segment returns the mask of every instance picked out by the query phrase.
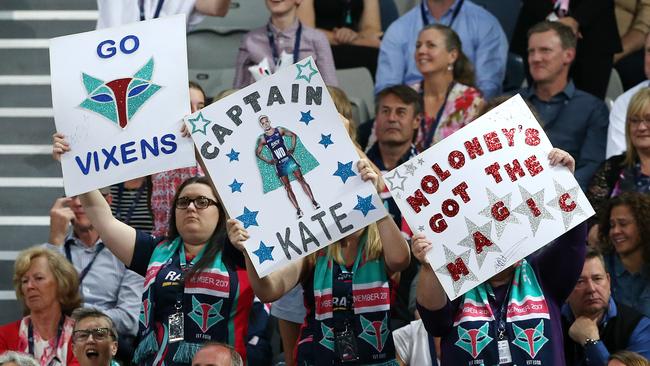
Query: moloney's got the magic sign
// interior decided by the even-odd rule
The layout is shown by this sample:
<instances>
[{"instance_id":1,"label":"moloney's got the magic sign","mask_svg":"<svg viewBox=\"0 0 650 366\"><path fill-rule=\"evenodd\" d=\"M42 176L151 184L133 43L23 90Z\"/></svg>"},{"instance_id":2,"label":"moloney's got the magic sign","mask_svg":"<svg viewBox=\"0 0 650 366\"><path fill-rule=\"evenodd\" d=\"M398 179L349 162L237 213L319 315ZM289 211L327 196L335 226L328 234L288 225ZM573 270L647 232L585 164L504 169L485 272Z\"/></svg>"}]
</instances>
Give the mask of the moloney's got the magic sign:
<instances>
[{"instance_id":1,"label":"moloney's got the magic sign","mask_svg":"<svg viewBox=\"0 0 650 366\"><path fill-rule=\"evenodd\" d=\"M385 174L384 178L404 217L414 232L422 232L434 244L427 257L449 298L453 300L548 243L594 214L593 209L573 176L566 167L550 167L547 157L552 148L549 140L521 97L517 95L404 164Z\"/></svg>"},{"instance_id":2,"label":"moloney's got the magic sign","mask_svg":"<svg viewBox=\"0 0 650 366\"><path fill-rule=\"evenodd\" d=\"M64 134L72 151L61 156L66 195L70 196L145 175L195 164L191 140L180 136L182 117L189 113L185 25L184 14L118 27L51 39L50 53L53 107L57 131Z\"/></svg>"}]
</instances>

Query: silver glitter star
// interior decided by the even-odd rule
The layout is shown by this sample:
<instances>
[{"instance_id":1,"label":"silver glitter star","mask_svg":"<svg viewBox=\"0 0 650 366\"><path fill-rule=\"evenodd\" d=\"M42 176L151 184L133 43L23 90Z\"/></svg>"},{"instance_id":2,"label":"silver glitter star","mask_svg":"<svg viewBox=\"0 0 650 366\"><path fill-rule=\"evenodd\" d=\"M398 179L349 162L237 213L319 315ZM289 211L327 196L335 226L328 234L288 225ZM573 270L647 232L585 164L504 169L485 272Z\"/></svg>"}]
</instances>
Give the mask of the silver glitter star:
<instances>
[{"instance_id":1,"label":"silver glitter star","mask_svg":"<svg viewBox=\"0 0 650 366\"><path fill-rule=\"evenodd\" d=\"M475 253L476 259L480 269L484 262L488 252L502 252L491 237L491 222L489 221L485 224L479 227L467 218L465 218L466 226L467 224L468 235L460 241L457 245L467 247L471 249L471 251ZM476 241L474 235L476 233L480 233L493 244L491 245L485 245L481 247L479 252L476 247Z\"/></svg>"},{"instance_id":2,"label":"silver glitter star","mask_svg":"<svg viewBox=\"0 0 650 366\"><path fill-rule=\"evenodd\" d=\"M404 166L406 170L406 174L411 174L409 175L414 176L416 170L417 170L416 166L412 163L407 163L409 164L405 164Z\"/></svg>"},{"instance_id":3,"label":"silver glitter star","mask_svg":"<svg viewBox=\"0 0 650 366\"><path fill-rule=\"evenodd\" d=\"M511 211L508 217L500 221L495 218L492 213L492 209L494 205L498 202L503 202L504 206L500 210L506 209L511 210L510 203L512 193L509 193L502 197L498 197L488 188L486 188L486 192L489 200L488 206L478 213L482 215L493 220L497 233L497 238L500 238L504 231L508 223L518 224L519 222L516 217Z\"/></svg>"},{"instance_id":4,"label":"silver glitter star","mask_svg":"<svg viewBox=\"0 0 650 366\"><path fill-rule=\"evenodd\" d=\"M519 187L522 198L522 203L516 207L513 211L520 214L527 216L534 236L540 224L543 219L554 220L554 218L544 205L544 189L543 189L533 195L520 185ZM530 198L535 202L536 206L539 211L539 215L536 217L529 207L527 202Z\"/></svg>"},{"instance_id":5,"label":"silver glitter star","mask_svg":"<svg viewBox=\"0 0 650 366\"><path fill-rule=\"evenodd\" d=\"M399 192L398 192L395 194L395 198L400 199L402 199L401 193Z\"/></svg>"},{"instance_id":6,"label":"silver glitter star","mask_svg":"<svg viewBox=\"0 0 650 366\"><path fill-rule=\"evenodd\" d=\"M418 228L419 231L422 232L425 230L425 227L422 225L421 224Z\"/></svg>"},{"instance_id":7,"label":"silver glitter star","mask_svg":"<svg viewBox=\"0 0 650 366\"><path fill-rule=\"evenodd\" d=\"M462 286L466 281L473 281L477 282L479 281L475 274L470 270L469 260L470 254L470 250L465 251L459 255L454 254L450 249L443 245L445 253L445 262L442 266L435 270L435 272L441 275L449 277L452 281L454 290L454 297L456 297ZM452 275L447 267L448 264L455 264L458 257L462 260L469 272L467 275L461 275L458 280L454 281Z\"/></svg>"},{"instance_id":8,"label":"silver glitter star","mask_svg":"<svg viewBox=\"0 0 650 366\"><path fill-rule=\"evenodd\" d=\"M391 191L397 189L404 191L404 184L407 179L407 177L401 176L397 170L395 170L392 176L388 177L389 176L385 176L385 180L389 183L389 188Z\"/></svg>"},{"instance_id":9,"label":"silver glitter star","mask_svg":"<svg viewBox=\"0 0 650 366\"><path fill-rule=\"evenodd\" d=\"M425 162L423 158L418 158L418 159L417 161L419 165L423 165Z\"/></svg>"},{"instance_id":10,"label":"silver glitter star","mask_svg":"<svg viewBox=\"0 0 650 366\"><path fill-rule=\"evenodd\" d=\"M564 225L567 231L573 219L574 215L579 214L577 215L586 216L586 214L582 208L577 202L580 187L576 185L574 188L566 189L561 185L554 179L554 184L556 193L556 197L551 200L547 202L548 205L557 209L561 212ZM575 203L575 207L572 211L567 211L563 210L560 206L560 201L561 197L568 193L569 197L565 200L567 204Z\"/></svg>"}]
</instances>

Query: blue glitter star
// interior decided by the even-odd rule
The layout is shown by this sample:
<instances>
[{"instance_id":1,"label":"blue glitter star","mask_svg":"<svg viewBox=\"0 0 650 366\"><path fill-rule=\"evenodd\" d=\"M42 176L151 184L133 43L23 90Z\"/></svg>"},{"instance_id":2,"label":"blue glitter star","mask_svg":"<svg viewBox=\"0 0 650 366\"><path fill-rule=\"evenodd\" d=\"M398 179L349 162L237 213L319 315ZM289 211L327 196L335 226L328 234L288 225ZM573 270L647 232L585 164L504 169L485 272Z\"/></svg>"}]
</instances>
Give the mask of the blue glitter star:
<instances>
[{"instance_id":1,"label":"blue glitter star","mask_svg":"<svg viewBox=\"0 0 650 366\"><path fill-rule=\"evenodd\" d=\"M207 127L211 122L211 121L204 118L201 111L196 118L192 119L188 119L188 122L192 125L192 129L191 133L194 134L195 132L199 132L205 135L206 135L206 131Z\"/></svg>"},{"instance_id":2,"label":"blue glitter star","mask_svg":"<svg viewBox=\"0 0 650 366\"><path fill-rule=\"evenodd\" d=\"M260 264L261 264L268 260L272 261L274 260L272 254L274 247L275 246L271 246L267 247L262 241L260 241L260 245L258 249L252 252L258 257L258 259Z\"/></svg>"},{"instance_id":3,"label":"blue glitter star","mask_svg":"<svg viewBox=\"0 0 650 366\"><path fill-rule=\"evenodd\" d=\"M304 122L307 125L309 125L309 121L310 122L315 119L311 116L311 110L310 110L306 112L300 112L301 114L300 122Z\"/></svg>"},{"instance_id":4,"label":"blue glitter star","mask_svg":"<svg viewBox=\"0 0 650 366\"><path fill-rule=\"evenodd\" d=\"M334 176L338 176L342 179L343 183L346 183L347 179L353 176L354 176L358 175L351 170L352 165L352 161L349 162L344 164L340 162L337 162L338 166L337 170L333 173Z\"/></svg>"},{"instance_id":5,"label":"blue glitter star","mask_svg":"<svg viewBox=\"0 0 650 366\"><path fill-rule=\"evenodd\" d=\"M228 186L231 188L231 193L238 192L242 192L241 190L241 186L245 183L237 182L237 181L235 178L232 183Z\"/></svg>"},{"instance_id":6,"label":"blue glitter star","mask_svg":"<svg viewBox=\"0 0 650 366\"><path fill-rule=\"evenodd\" d=\"M376 208L372 203L372 195L369 195L365 198L358 195L357 196L358 204L353 208L363 213L364 217L366 217L369 211L376 209Z\"/></svg>"},{"instance_id":7,"label":"blue glitter star","mask_svg":"<svg viewBox=\"0 0 650 366\"><path fill-rule=\"evenodd\" d=\"M324 146L324 148L326 148L330 145L334 144L334 143L331 139L331 134L326 135L322 134L321 135L321 139L319 143L320 144Z\"/></svg>"},{"instance_id":8,"label":"blue glitter star","mask_svg":"<svg viewBox=\"0 0 650 366\"><path fill-rule=\"evenodd\" d=\"M241 221L244 226L244 228L248 228L250 226L259 226L257 222L256 217L259 211L251 211L246 207L244 207L244 213L236 218L240 221Z\"/></svg>"},{"instance_id":9,"label":"blue glitter star","mask_svg":"<svg viewBox=\"0 0 650 366\"><path fill-rule=\"evenodd\" d=\"M296 80L301 79L303 79L310 83L313 76L319 72L317 70L313 68L311 60L308 61L308 62L303 65L297 64L296 65L298 73L296 77ZM309 73L308 75L303 74L304 69L308 69Z\"/></svg>"},{"instance_id":10,"label":"blue glitter star","mask_svg":"<svg viewBox=\"0 0 650 366\"><path fill-rule=\"evenodd\" d=\"M230 159L229 162L236 161L234 160L239 161L239 159L238 157L240 153L231 148L231 152L225 155Z\"/></svg>"}]
</instances>

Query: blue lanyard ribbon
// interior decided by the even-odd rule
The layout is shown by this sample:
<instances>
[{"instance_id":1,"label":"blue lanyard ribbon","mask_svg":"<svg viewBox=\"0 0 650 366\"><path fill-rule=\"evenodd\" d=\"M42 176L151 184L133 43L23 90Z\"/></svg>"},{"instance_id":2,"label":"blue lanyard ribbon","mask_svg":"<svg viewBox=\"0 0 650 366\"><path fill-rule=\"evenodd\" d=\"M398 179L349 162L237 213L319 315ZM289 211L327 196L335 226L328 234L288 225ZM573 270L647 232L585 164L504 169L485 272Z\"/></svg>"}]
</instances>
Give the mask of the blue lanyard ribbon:
<instances>
[{"instance_id":1,"label":"blue lanyard ribbon","mask_svg":"<svg viewBox=\"0 0 650 366\"><path fill-rule=\"evenodd\" d=\"M144 0L139 0L140 21L144 21L146 19L145 15L144 6ZM153 18L155 19L159 17L163 4L164 4L164 0L159 0L156 7Z\"/></svg>"},{"instance_id":2,"label":"blue lanyard ribbon","mask_svg":"<svg viewBox=\"0 0 650 366\"><path fill-rule=\"evenodd\" d=\"M80 272L79 277L79 283L81 284L83 280L88 273L97 257L104 248L105 247L103 243L96 244L96 250L94 255L88 265ZM71 249L71 245L74 239L70 239L65 242L64 247L66 257L71 264L72 262Z\"/></svg>"},{"instance_id":3,"label":"blue lanyard ribbon","mask_svg":"<svg viewBox=\"0 0 650 366\"><path fill-rule=\"evenodd\" d=\"M277 47L275 43L274 35L270 25L271 24L267 24L267 35L271 49L273 58L274 66L277 66L279 61L279 53ZM293 63L299 62L299 51L301 42L302 24L301 22L298 22L298 28L295 35L295 40L293 52Z\"/></svg>"},{"instance_id":4,"label":"blue lanyard ribbon","mask_svg":"<svg viewBox=\"0 0 650 366\"><path fill-rule=\"evenodd\" d=\"M457 5L457 6L452 15L451 21L446 25L451 28L459 13L463 5L464 1L465 0L460 0ZM425 8L425 4L424 3L428 0L423 0L420 5L421 14L423 25L426 26L430 24L428 18L426 14L427 12Z\"/></svg>"}]
</instances>

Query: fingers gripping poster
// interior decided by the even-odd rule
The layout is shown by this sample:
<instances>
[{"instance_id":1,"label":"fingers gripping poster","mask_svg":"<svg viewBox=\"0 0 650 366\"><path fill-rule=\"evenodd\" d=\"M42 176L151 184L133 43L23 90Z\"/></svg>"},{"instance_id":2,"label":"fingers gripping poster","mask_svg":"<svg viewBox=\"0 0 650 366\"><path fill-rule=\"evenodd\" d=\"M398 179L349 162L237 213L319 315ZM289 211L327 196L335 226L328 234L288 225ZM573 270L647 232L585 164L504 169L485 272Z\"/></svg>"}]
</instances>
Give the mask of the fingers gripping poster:
<instances>
[{"instance_id":1,"label":"fingers gripping poster","mask_svg":"<svg viewBox=\"0 0 650 366\"><path fill-rule=\"evenodd\" d=\"M357 165L359 158L312 58L309 57L221 100L186 118L185 122L230 217L238 219L250 235L246 249L259 275L264 276L284 266L289 262L312 253L388 215L372 183L362 181Z\"/></svg>"},{"instance_id":2,"label":"fingers gripping poster","mask_svg":"<svg viewBox=\"0 0 650 366\"><path fill-rule=\"evenodd\" d=\"M57 132L63 133L72 150L61 157L66 195L70 196L149 174L195 164L192 140L181 137L182 117L190 113L188 87L185 24L184 14L117 27L51 39L50 52L53 106Z\"/></svg>"},{"instance_id":3,"label":"fingers gripping poster","mask_svg":"<svg viewBox=\"0 0 650 366\"><path fill-rule=\"evenodd\" d=\"M551 143L521 97L515 96L431 148L384 175L387 186L412 230L423 233L434 244L426 256L450 299L456 298L535 251L594 214L593 209L570 171L564 166L551 167L547 157L552 148Z\"/></svg>"}]
</instances>

